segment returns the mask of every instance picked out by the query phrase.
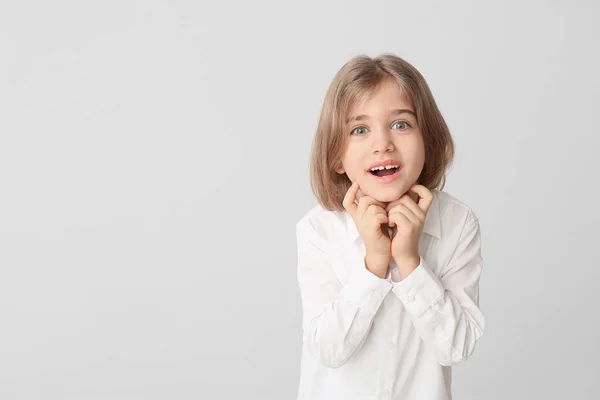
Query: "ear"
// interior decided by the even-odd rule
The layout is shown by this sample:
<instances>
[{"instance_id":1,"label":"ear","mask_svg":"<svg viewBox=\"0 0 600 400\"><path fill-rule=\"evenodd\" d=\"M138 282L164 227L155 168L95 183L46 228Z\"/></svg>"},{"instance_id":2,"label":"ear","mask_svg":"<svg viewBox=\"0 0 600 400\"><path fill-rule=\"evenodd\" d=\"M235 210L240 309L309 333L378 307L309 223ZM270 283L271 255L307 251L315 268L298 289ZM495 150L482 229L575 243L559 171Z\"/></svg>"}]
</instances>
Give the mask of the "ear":
<instances>
[{"instance_id":1,"label":"ear","mask_svg":"<svg viewBox=\"0 0 600 400\"><path fill-rule=\"evenodd\" d=\"M339 174L341 174L345 173L345 168L344 170L343 166L340 165L339 167L334 170Z\"/></svg>"}]
</instances>

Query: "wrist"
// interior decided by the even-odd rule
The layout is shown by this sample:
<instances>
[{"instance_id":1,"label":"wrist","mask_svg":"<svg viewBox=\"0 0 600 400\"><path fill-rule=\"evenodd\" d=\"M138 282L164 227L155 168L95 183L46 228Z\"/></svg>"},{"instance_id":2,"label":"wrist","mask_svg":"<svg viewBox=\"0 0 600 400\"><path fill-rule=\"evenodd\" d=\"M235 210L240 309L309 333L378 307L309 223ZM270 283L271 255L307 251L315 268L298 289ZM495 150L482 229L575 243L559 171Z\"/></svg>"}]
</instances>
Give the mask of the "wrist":
<instances>
[{"instance_id":1,"label":"wrist","mask_svg":"<svg viewBox=\"0 0 600 400\"><path fill-rule=\"evenodd\" d=\"M366 269L380 278L385 280L389 267L389 258L381 257L371 257L367 255L364 259Z\"/></svg>"},{"instance_id":2,"label":"wrist","mask_svg":"<svg viewBox=\"0 0 600 400\"><path fill-rule=\"evenodd\" d=\"M405 256L393 258L403 279L416 269L420 264L420 256L410 255L412 256Z\"/></svg>"}]
</instances>

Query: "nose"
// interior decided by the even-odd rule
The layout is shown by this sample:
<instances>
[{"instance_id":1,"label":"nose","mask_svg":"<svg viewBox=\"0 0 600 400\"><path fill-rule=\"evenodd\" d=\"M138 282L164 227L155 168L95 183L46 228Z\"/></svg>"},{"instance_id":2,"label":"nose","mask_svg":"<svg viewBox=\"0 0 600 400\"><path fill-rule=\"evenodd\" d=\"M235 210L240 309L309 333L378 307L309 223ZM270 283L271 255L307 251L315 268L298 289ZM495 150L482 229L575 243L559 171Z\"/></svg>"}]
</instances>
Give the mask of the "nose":
<instances>
[{"instance_id":1,"label":"nose","mask_svg":"<svg viewBox=\"0 0 600 400\"><path fill-rule=\"evenodd\" d=\"M374 154L385 153L394 151L395 148L392 139L391 133L384 128L380 128L375 131L372 136L373 140L373 148Z\"/></svg>"}]
</instances>

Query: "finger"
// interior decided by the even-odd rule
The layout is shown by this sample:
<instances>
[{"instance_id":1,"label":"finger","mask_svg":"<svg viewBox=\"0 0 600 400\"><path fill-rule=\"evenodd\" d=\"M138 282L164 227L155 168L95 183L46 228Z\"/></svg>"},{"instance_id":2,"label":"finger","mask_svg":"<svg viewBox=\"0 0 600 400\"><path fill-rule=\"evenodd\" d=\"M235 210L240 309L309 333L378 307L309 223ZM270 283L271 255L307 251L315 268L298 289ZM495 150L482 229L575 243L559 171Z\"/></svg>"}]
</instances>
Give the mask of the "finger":
<instances>
[{"instance_id":1,"label":"finger","mask_svg":"<svg viewBox=\"0 0 600 400\"><path fill-rule=\"evenodd\" d=\"M365 217L368 216L376 218L378 215L382 215L386 217L387 219L387 214L384 209L375 204L370 204L364 214Z\"/></svg>"},{"instance_id":2,"label":"finger","mask_svg":"<svg viewBox=\"0 0 600 400\"><path fill-rule=\"evenodd\" d=\"M413 214L417 217L419 221L424 222L426 217L425 213L421 209L407 193L399 199L393 202L389 203L386 209L387 213L392 212L400 205L406 207L411 210Z\"/></svg>"},{"instance_id":3,"label":"finger","mask_svg":"<svg viewBox=\"0 0 600 400\"><path fill-rule=\"evenodd\" d=\"M401 202L402 196L401 198L393 201L388 203L385 208L386 212L388 212L388 213L397 205L402 203L402 200Z\"/></svg>"},{"instance_id":4,"label":"finger","mask_svg":"<svg viewBox=\"0 0 600 400\"><path fill-rule=\"evenodd\" d=\"M402 197L401 197L400 201L402 205L408 208L413 214L413 215L417 217L420 222L422 222L425 220L426 216L425 212L421 209L417 203L410 197L410 196L406 195Z\"/></svg>"},{"instance_id":5,"label":"finger","mask_svg":"<svg viewBox=\"0 0 600 400\"><path fill-rule=\"evenodd\" d=\"M388 217L386 214L382 214L378 213L377 215L376 213L376 219L378 223L379 226L388 222Z\"/></svg>"},{"instance_id":6,"label":"finger","mask_svg":"<svg viewBox=\"0 0 600 400\"><path fill-rule=\"evenodd\" d=\"M400 226L403 227L410 227L414 226L413 222L402 212L403 210L401 211L394 211L388 214L388 217L391 225L389 226L396 227Z\"/></svg>"},{"instance_id":7,"label":"finger","mask_svg":"<svg viewBox=\"0 0 600 400\"><path fill-rule=\"evenodd\" d=\"M374 200L374 204L378 205L379 206L383 209L387 208L386 207L386 204L382 202L375 199L371 196L366 195L362 190L359 190L357 196L357 200L360 201L360 198L365 197L369 197Z\"/></svg>"},{"instance_id":8,"label":"finger","mask_svg":"<svg viewBox=\"0 0 600 400\"><path fill-rule=\"evenodd\" d=\"M368 221L368 225L372 228L380 228L384 224L388 223L388 217L384 210L380 207L375 204L370 204L364 214L363 219Z\"/></svg>"},{"instance_id":9,"label":"finger","mask_svg":"<svg viewBox=\"0 0 600 400\"><path fill-rule=\"evenodd\" d=\"M420 185L413 185L409 190L413 192L418 194L420 198L418 202L419 207L420 207L426 215L433 201L434 197L432 192L424 186Z\"/></svg>"},{"instance_id":10,"label":"finger","mask_svg":"<svg viewBox=\"0 0 600 400\"><path fill-rule=\"evenodd\" d=\"M401 213L403 215L409 220L412 225L417 226L417 227L421 225L421 220L415 215L413 211L404 204L403 203L396 206L392 213L397 212ZM419 208L419 212L422 213L422 212Z\"/></svg>"},{"instance_id":11,"label":"finger","mask_svg":"<svg viewBox=\"0 0 600 400\"><path fill-rule=\"evenodd\" d=\"M365 214L367 210L370 206L374 206L379 207L377 203L379 203L375 199L369 196L363 196L359 201L357 212L356 214L358 218L362 218Z\"/></svg>"},{"instance_id":12,"label":"finger","mask_svg":"<svg viewBox=\"0 0 600 400\"><path fill-rule=\"evenodd\" d=\"M356 194L356 195L355 199L357 203L360 199L361 198L365 196L365 195L362 190L362 189L359 188Z\"/></svg>"},{"instance_id":13,"label":"finger","mask_svg":"<svg viewBox=\"0 0 600 400\"><path fill-rule=\"evenodd\" d=\"M344 198L342 203L344 207L350 214L354 219L356 215L357 211L357 206L355 202L356 196L359 186L357 182L354 182L350 187L347 192Z\"/></svg>"},{"instance_id":14,"label":"finger","mask_svg":"<svg viewBox=\"0 0 600 400\"><path fill-rule=\"evenodd\" d=\"M410 221L406 216L399 212L393 212L389 214L388 213L388 217L390 226L395 227L408 225L412 225Z\"/></svg>"}]
</instances>

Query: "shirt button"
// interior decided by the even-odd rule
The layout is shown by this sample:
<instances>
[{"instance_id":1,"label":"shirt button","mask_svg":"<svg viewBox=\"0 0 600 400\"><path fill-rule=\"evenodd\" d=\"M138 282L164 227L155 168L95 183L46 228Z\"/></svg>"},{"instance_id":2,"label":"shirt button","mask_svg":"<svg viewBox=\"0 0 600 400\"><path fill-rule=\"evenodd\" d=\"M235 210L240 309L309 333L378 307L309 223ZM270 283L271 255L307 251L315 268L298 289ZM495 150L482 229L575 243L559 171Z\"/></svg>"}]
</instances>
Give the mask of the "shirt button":
<instances>
[{"instance_id":1,"label":"shirt button","mask_svg":"<svg viewBox=\"0 0 600 400\"><path fill-rule=\"evenodd\" d=\"M390 395L390 390L386 389L382 391L381 391L379 395L379 398L382 399L389 399Z\"/></svg>"},{"instance_id":2,"label":"shirt button","mask_svg":"<svg viewBox=\"0 0 600 400\"><path fill-rule=\"evenodd\" d=\"M412 294L407 294L405 297L405 301L408 302L410 302L414 301L414 295Z\"/></svg>"}]
</instances>

